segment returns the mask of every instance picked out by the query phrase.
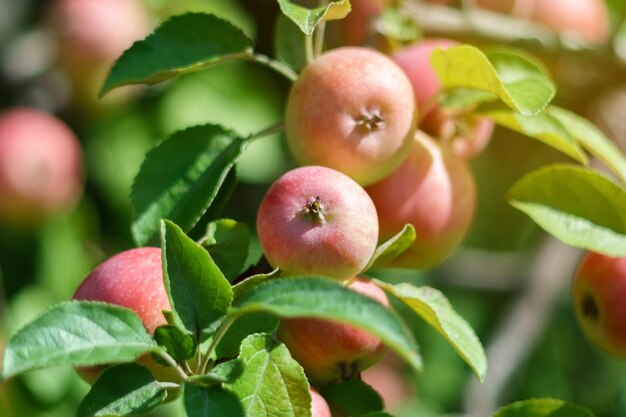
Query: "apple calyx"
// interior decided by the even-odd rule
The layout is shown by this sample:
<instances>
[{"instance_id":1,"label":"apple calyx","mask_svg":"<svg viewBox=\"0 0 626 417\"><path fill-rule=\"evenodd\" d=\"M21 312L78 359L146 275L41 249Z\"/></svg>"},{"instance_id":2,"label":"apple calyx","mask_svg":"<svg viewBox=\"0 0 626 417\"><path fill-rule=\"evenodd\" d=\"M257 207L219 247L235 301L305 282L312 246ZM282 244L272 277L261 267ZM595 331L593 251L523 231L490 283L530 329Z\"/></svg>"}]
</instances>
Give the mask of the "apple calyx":
<instances>
[{"instance_id":1,"label":"apple calyx","mask_svg":"<svg viewBox=\"0 0 626 417\"><path fill-rule=\"evenodd\" d=\"M581 311L583 312L584 316L594 321L598 320L600 314L598 306L596 301L591 294L586 294L581 301Z\"/></svg>"},{"instance_id":2,"label":"apple calyx","mask_svg":"<svg viewBox=\"0 0 626 417\"><path fill-rule=\"evenodd\" d=\"M369 112L367 111L362 114L355 120L357 126L362 127L369 131L383 129L385 126L385 120L381 117L379 109Z\"/></svg>"},{"instance_id":3,"label":"apple calyx","mask_svg":"<svg viewBox=\"0 0 626 417\"><path fill-rule=\"evenodd\" d=\"M324 206L321 201L320 196L310 198L305 206L302 211L304 215L312 220L317 222L321 224L325 224L326 222L324 211Z\"/></svg>"}]
</instances>

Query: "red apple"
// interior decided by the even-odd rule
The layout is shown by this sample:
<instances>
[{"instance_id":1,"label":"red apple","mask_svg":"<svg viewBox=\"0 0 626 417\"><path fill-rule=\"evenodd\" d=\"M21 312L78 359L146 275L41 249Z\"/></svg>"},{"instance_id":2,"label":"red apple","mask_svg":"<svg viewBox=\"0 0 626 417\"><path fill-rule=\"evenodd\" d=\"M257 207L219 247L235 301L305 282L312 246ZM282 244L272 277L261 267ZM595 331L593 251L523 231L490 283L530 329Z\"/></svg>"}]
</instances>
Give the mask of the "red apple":
<instances>
[{"instance_id":1,"label":"red apple","mask_svg":"<svg viewBox=\"0 0 626 417\"><path fill-rule=\"evenodd\" d=\"M381 241L387 239L400 231L404 224L410 223L415 227L417 238L411 247L399 257L391 261L390 266L422 269L431 268L441 263L460 245L472 222L476 203L476 191L473 175L465 161L458 157L446 146L440 146L426 135L418 131L409 156L397 170L382 181L366 189L374 202L379 216Z\"/></svg>"},{"instance_id":2,"label":"red apple","mask_svg":"<svg viewBox=\"0 0 626 417\"><path fill-rule=\"evenodd\" d=\"M260 243L270 264L281 269L283 275L318 274L341 280L351 278L364 268L375 250L378 237L378 221L375 207L367 193L354 181L340 172L325 167L307 166L290 171L282 176L270 187L259 208L257 219L257 231Z\"/></svg>"},{"instance_id":3,"label":"red apple","mask_svg":"<svg viewBox=\"0 0 626 417\"><path fill-rule=\"evenodd\" d=\"M572 33L586 41L593 44L602 44L608 41L610 33L610 25L608 13L604 0L570 0L566 1L558 0L534 0L535 4L533 16L533 19L546 25L558 33Z\"/></svg>"},{"instance_id":4,"label":"red apple","mask_svg":"<svg viewBox=\"0 0 626 417\"><path fill-rule=\"evenodd\" d=\"M81 196L83 184L82 171L82 153L79 142L74 134L64 122L50 114L32 108L15 108L0 114L0 220L17 225L32 225L56 214L67 211L73 207Z\"/></svg>"},{"instance_id":5,"label":"red apple","mask_svg":"<svg viewBox=\"0 0 626 417\"><path fill-rule=\"evenodd\" d=\"M293 358L301 364L310 380L319 383L324 383L341 379L353 377L363 370L373 365L383 357L387 350L380 339L366 331L349 325L326 320L305 318L283 319L279 327L278 336L289 349ZM369 280L362 278L357 278L349 284L348 288L373 299L388 308L389 302L383 290Z\"/></svg>"},{"instance_id":6,"label":"red apple","mask_svg":"<svg viewBox=\"0 0 626 417\"><path fill-rule=\"evenodd\" d=\"M72 297L76 300L83 300L100 301L125 307L131 309L137 313L148 332L152 335L158 326L166 324L162 311L172 309L164 285L162 271L161 248L148 247L128 250L112 257L101 264L90 273L81 284ZM180 379L173 369L162 366L157 363L147 354L138 359L138 363L148 367L158 380L169 381L176 381ZM91 383L96 380L103 367L86 367L80 369L79 373L87 381Z\"/></svg>"},{"instance_id":7,"label":"red apple","mask_svg":"<svg viewBox=\"0 0 626 417\"><path fill-rule=\"evenodd\" d=\"M312 408L311 417L331 417L331 413L327 403L325 400L314 388L310 388L311 395L312 399Z\"/></svg>"},{"instance_id":8,"label":"red apple","mask_svg":"<svg viewBox=\"0 0 626 417\"><path fill-rule=\"evenodd\" d=\"M388 58L380 53L367 48L339 48L326 53L305 68L292 87L287 104L285 126L289 147L296 161L302 165L322 165L341 171L363 185L370 184L383 178L397 168L407 154L415 124L415 102L410 83L403 71Z\"/></svg>"},{"instance_id":9,"label":"red apple","mask_svg":"<svg viewBox=\"0 0 626 417\"><path fill-rule=\"evenodd\" d=\"M392 58L406 73L412 85L418 105L422 112L419 124L419 128L431 135L444 141L453 143L453 149L459 156L470 158L479 154L489 142L494 126L493 122L485 118L477 118L467 114L452 115L445 112L438 104L438 96L442 87L430 61L433 50L437 48L445 49L457 45L456 41L445 39L427 39L409 46L397 52Z\"/></svg>"},{"instance_id":10,"label":"red apple","mask_svg":"<svg viewBox=\"0 0 626 417\"><path fill-rule=\"evenodd\" d=\"M583 259L574 278L572 291L575 313L586 337L598 348L612 355L619 357L626 357L626 306L624 302L626 296L626 257L618 258L610 257L596 253L588 252Z\"/></svg>"},{"instance_id":11,"label":"red apple","mask_svg":"<svg viewBox=\"0 0 626 417\"><path fill-rule=\"evenodd\" d=\"M351 0L351 4L352 10L344 19L340 21L343 41L344 45L362 45L367 41L368 35L372 30L372 25L375 19L380 15L389 0Z\"/></svg>"}]
</instances>

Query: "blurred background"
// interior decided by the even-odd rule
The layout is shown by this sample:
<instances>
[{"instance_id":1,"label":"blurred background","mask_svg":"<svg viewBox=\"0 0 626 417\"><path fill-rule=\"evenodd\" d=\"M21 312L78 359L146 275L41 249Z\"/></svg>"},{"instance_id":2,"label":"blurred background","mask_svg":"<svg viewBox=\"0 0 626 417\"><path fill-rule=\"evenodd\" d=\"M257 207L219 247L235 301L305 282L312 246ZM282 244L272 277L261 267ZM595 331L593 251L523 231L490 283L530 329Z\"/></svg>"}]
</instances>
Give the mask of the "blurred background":
<instances>
[{"instance_id":1,"label":"blurred background","mask_svg":"<svg viewBox=\"0 0 626 417\"><path fill-rule=\"evenodd\" d=\"M275 0L0 0L0 113L27 106L55 116L70 128L80 145L78 196L48 212L7 218L0 222L0 347L15 330L49 305L68 299L88 272L105 258L131 247L129 197L132 181L148 149L178 129L207 122L219 123L245 136L281 121L289 85L281 76L254 63L231 63L151 87L123 88L99 100L96 95L112 62L134 41L142 38L167 17L193 10L214 13L239 26L255 42L257 50L272 57L278 10ZM485 152L471 162L479 190L477 217L462 249L436 269L425 272L376 270L377 277L396 282L405 281L437 287L448 296L458 312L470 322L488 350L490 370L485 384L478 384L466 365L441 337L416 320L414 327L426 367L423 375L413 375L391 356L364 376L383 392L391 411L398 417L487 416L498 406L529 397L553 397L588 406L600 417L626 416L626 365L593 349L584 339L574 317L569 294L570 280L581 253L551 240L526 217L506 204L505 192L514 181L533 168L567 159L539 142L498 128ZM411 40L423 37L445 37L487 48L503 44L522 48L542 59L560 88L556 103L590 118L624 149L626 142L626 3L622 0L527 0L472 0L406 1L401 6L392 1L372 0L360 28L346 20L328 24L328 45L363 44L388 52ZM0 384L0 415L7 417L64 417L73 415L88 386L70 368L56 368L33 372ZM279 134L254 142L237 167L238 185L222 215L254 225L257 208L266 189L280 174L294 165ZM154 412L153 416L177 416L180 410L176 401ZM396 5L393 15L379 16L382 3ZM254 243L248 262L256 264L262 252ZM353 0L354 17L365 2ZM570 23L568 11L583 10Z\"/></svg>"}]
</instances>

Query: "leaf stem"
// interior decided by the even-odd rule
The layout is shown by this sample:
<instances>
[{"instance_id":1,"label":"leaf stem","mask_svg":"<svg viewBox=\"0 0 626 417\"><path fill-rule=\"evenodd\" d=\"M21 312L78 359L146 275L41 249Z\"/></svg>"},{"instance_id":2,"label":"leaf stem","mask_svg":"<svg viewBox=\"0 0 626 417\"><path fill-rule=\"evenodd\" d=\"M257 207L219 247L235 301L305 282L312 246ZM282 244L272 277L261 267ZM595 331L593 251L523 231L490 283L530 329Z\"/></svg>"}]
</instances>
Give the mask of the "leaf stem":
<instances>
[{"instance_id":1,"label":"leaf stem","mask_svg":"<svg viewBox=\"0 0 626 417\"><path fill-rule=\"evenodd\" d=\"M305 42L306 58L307 64L309 64L314 61L315 58L314 53L313 40L313 36L309 35L305 36Z\"/></svg>"},{"instance_id":2,"label":"leaf stem","mask_svg":"<svg viewBox=\"0 0 626 417\"><path fill-rule=\"evenodd\" d=\"M280 62L265 55L261 54L250 54L245 56L248 60L259 63L272 69L291 81L295 81L299 75L286 65Z\"/></svg>"},{"instance_id":3,"label":"leaf stem","mask_svg":"<svg viewBox=\"0 0 626 417\"><path fill-rule=\"evenodd\" d=\"M256 139L261 137L270 135L283 131L284 127L282 122L278 122L265 128L260 131L253 134L247 139L251 140Z\"/></svg>"},{"instance_id":4,"label":"leaf stem","mask_svg":"<svg viewBox=\"0 0 626 417\"><path fill-rule=\"evenodd\" d=\"M233 324L237 317L229 316L220 327L213 339L205 354L198 370L201 375L206 373L208 364L212 354L216 347L232 324Z\"/></svg>"},{"instance_id":5,"label":"leaf stem","mask_svg":"<svg viewBox=\"0 0 626 417\"><path fill-rule=\"evenodd\" d=\"M315 37L314 54L314 58L318 57L322 54L325 35L326 21L322 20L318 25L314 33ZM320 6L323 7L327 6L329 0L322 0Z\"/></svg>"},{"instance_id":6,"label":"leaf stem","mask_svg":"<svg viewBox=\"0 0 626 417\"><path fill-rule=\"evenodd\" d=\"M177 363L168 353L161 349L159 349L154 352L158 355L168 363L169 365L173 367L180 376L183 381L188 381L188 376L184 371Z\"/></svg>"}]
</instances>

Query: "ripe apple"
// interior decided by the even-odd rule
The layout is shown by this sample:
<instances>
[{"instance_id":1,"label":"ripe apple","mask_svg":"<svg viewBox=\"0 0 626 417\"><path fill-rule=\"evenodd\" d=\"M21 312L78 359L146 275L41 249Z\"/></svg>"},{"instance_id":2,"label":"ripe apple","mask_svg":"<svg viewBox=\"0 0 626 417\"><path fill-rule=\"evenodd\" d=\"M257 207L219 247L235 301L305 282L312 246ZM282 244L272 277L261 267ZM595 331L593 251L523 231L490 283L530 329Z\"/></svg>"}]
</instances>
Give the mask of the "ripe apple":
<instances>
[{"instance_id":1,"label":"ripe apple","mask_svg":"<svg viewBox=\"0 0 626 417\"><path fill-rule=\"evenodd\" d=\"M485 118L478 118L465 114L456 115L448 114L440 107L437 100L441 87L438 77L430 62L431 55L434 49L439 48L445 49L454 46L458 43L448 39L427 39L409 46L399 51L392 56L393 60L405 71L412 85L421 113L419 128L431 135L444 141L453 143L453 150L465 158L470 158L480 153L488 143L494 128L493 122Z\"/></svg>"},{"instance_id":2,"label":"ripe apple","mask_svg":"<svg viewBox=\"0 0 626 417\"><path fill-rule=\"evenodd\" d=\"M327 403L323 397L313 388L310 388L311 395L312 399L312 410L311 417L331 417L331 413Z\"/></svg>"},{"instance_id":3,"label":"ripe apple","mask_svg":"<svg viewBox=\"0 0 626 417\"><path fill-rule=\"evenodd\" d=\"M67 125L53 115L31 108L14 108L0 114L0 220L17 226L27 226L36 224L51 216L71 209L79 199L82 192L83 183L82 170L82 152L77 138Z\"/></svg>"},{"instance_id":4,"label":"ripe apple","mask_svg":"<svg viewBox=\"0 0 626 417\"><path fill-rule=\"evenodd\" d=\"M288 98L285 125L286 134L290 150L296 161L302 165L322 165L341 171L362 185L374 183L392 172L402 161L407 153L415 126L415 100L411 90L411 84L402 70L383 54L367 48L348 47L331 50L307 66L293 85Z\"/></svg>"},{"instance_id":5,"label":"ripe apple","mask_svg":"<svg viewBox=\"0 0 626 417\"><path fill-rule=\"evenodd\" d=\"M163 282L161 254L161 248L147 247L128 250L111 257L93 270L80 285L73 296L74 300L85 300L100 301L125 307L133 310L137 313L148 332L153 335L157 327L167 323L161 311L172 309ZM137 362L147 367L159 381L179 381L179 377L172 368L165 367L157 363L148 355L143 355ZM88 382L93 383L104 367L85 367L78 370L80 375Z\"/></svg>"},{"instance_id":6,"label":"ripe apple","mask_svg":"<svg viewBox=\"0 0 626 417\"><path fill-rule=\"evenodd\" d=\"M426 135L418 131L409 156L397 170L382 181L365 189L373 200L379 215L380 229L380 239L385 240L399 232L405 224L410 223L415 227L417 237L414 243L406 252L390 262L389 266L423 269L434 267L447 258L459 245L468 231L473 219L476 202L476 190L473 175L466 162L454 154L444 143L442 147Z\"/></svg>"},{"instance_id":7,"label":"ripe apple","mask_svg":"<svg viewBox=\"0 0 626 417\"><path fill-rule=\"evenodd\" d=\"M602 44L608 41L610 33L610 25L608 13L604 0L570 0L565 2L561 0L534 0L535 4L532 18L546 25L558 33L565 33L570 32L592 44Z\"/></svg>"},{"instance_id":8,"label":"ripe apple","mask_svg":"<svg viewBox=\"0 0 626 417\"><path fill-rule=\"evenodd\" d=\"M284 275L317 274L341 280L353 277L365 267L376 247L378 236L378 221L375 207L367 193L354 181L347 176L330 168L315 166L308 166L291 170L278 179L269 189L260 205L257 217L257 230L259 241L270 264L280 269Z\"/></svg>"},{"instance_id":9,"label":"ripe apple","mask_svg":"<svg viewBox=\"0 0 626 417\"><path fill-rule=\"evenodd\" d=\"M584 257L574 278L572 290L574 308L576 315L585 335L595 346L612 355L619 357L626 357L626 307L624 300L626 296L626 257L618 258L609 257L598 253L589 252Z\"/></svg>"},{"instance_id":10,"label":"ripe apple","mask_svg":"<svg viewBox=\"0 0 626 417\"><path fill-rule=\"evenodd\" d=\"M308 318L282 319L278 332L278 337L287 346L293 358L301 364L310 380L319 383L324 383L341 379L348 379L356 376L363 370L371 366L380 360L388 350L379 338L361 329L349 325L325 320ZM383 290L369 280L358 277L351 282L348 288L373 299L388 308L389 302Z\"/></svg>"}]
</instances>

